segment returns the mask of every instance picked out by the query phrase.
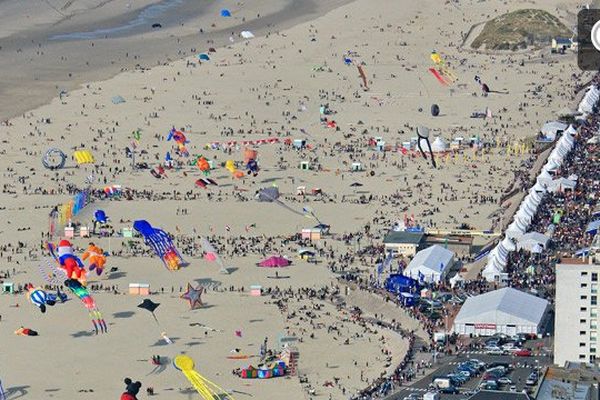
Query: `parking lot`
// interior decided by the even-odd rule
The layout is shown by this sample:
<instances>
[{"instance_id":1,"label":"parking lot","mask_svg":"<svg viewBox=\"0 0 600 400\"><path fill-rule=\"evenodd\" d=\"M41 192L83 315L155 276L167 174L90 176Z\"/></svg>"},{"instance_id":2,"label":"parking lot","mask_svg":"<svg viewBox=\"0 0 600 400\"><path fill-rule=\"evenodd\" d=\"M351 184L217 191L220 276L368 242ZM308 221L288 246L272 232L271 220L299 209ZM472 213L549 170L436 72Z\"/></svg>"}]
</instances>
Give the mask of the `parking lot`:
<instances>
[{"instance_id":1,"label":"parking lot","mask_svg":"<svg viewBox=\"0 0 600 400\"><path fill-rule=\"evenodd\" d=\"M535 388L535 384L531 386L526 385L527 380L532 372L540 370L545 366L552 363L551 356L520 357L511 355L491 355L482 350L469 352L445 359L440 367L411 385L400 390L387 398L389 400L403 400L411 395L418 400L422 395L428 392L435 377L444 377L456 373L458 366L469 360L477 360L487 364L478 375L472 377L456 388L460 394L448 394L440 393L440 399L445 400L453 400L466 399L479 388L482 383L485 370L501 364L511 365L509 372L502 377L509 379L511 383L499 384L498 389L506 391L512 390L519 391Z\"/></svg>"}]
</instances>

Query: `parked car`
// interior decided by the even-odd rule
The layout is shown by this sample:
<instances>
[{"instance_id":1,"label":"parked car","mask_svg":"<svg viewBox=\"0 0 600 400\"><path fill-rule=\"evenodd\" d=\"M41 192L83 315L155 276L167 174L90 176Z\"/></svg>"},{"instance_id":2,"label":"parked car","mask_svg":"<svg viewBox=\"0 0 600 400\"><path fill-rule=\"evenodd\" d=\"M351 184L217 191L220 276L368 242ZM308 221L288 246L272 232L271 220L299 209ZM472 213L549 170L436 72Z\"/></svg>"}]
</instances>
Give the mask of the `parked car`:
<instances>
[{"instance_id":1,"label":"parked car","mask_svg":"<svg viewBox=\"0 0 600 400\"><path fill-rule=\"evenodd\" d=\"M509 385L513 383L512 380L507 377L502 377L497 380L498 384Z\"/></svg>"},{"instance_id":2,"label":"parked car","mask_svg":"<svg viewBox=\"0 0 600 400\"><path fill-rule=\"evenodd\" d=\"M438 392L445 394L459 394L460 392L457 388L453 386L451 386L444 388L440 389L440 391Z\"/></svg>"},{"instance_id":3,"label":"parked car","mask_svg":"<svg viewBox=\"0 0 600 400\"><path fill-rule=\"evenodd\" d=\"M513 354L516 356L521 357L531 357L532 355L532 351L528 349L521 349L517 351L516 350Z\"/></svg>"},{"instance_id":4,"label":"parked car","mask_svg":"<svg viewBox=\"0 0 600 400\"><path fill-rule=\"evenodd\" d=\"M499 347L488 347L490 348L486 348L486 353L490 355L502 355L506 352Z\"/></svg>"},{"instance_id":5,"label":"parked car","mask_svg":"<svg viewBox=\"0 0 600 400\"><path fill-rule=\"evenodd\" d=\"M528 377L526 381L526 385L531 386L535 385L536 384L538 380L538 376L537 373L533 372Z\"/></svg>"}]
</instances>

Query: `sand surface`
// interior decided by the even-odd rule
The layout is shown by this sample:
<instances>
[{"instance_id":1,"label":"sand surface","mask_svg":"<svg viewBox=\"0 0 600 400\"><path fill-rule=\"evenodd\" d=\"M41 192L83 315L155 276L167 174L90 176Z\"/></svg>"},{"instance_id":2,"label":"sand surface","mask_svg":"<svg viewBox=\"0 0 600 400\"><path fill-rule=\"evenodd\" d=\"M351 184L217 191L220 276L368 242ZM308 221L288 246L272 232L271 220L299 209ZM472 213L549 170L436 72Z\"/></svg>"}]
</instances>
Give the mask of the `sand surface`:
<instances>
[{"instance_id":1,"label":"sand surface","mask_svg":"<svg viewBox=\"0 0 600 400\"><path fill-rule=\"evenodd\" d=\"M0 110L7 123L0 126L2 175L0 243L13 245L2 250L2 270L16 271L10 282L44 284L36 266L47 256L40 249L51 208L69 199L67 184L83 188L91 174L93 189L114 184L155 193L155 199L96 201L74 219L89 226L95 209L104 209L118 232L136 219L146 219L191 245L185 269L169 273L157 257L129 256L124 238L93 238L94 242L113 254L107 264L119 269L92 282L117 289L118 294L97 291L93 294L109 326L109 334L94 336L84 309L78 299L54 306L43 315L23 296L0 295L0 377L6 389L25 399L115 399L123 389L122 378L129 376L154 389L160 399L196 398L184 376L169 364L156 371L148 359L156 353L168 361L181 352L193 356L201 373L242 399L308 398L307 385L301 385L297 376L268 380L242 380L230 372L258 360L231 361L226 358L233 348L254 356L266 336L274 349L280 336L297 335L300 358L298 373L305 375L319 398L345 399L400 363L409 343L393 332L354 322L346 309L334 306L335 295L321 299L297 294L306 288L336 290L341 270L373 274L376 257L355 256L360 247L379 244L392 223L410 216L427 228L454 229L463 221L476 230L499 229L504 211L498 202L528 151L507 154L507 147L525 149L543 123L556 118L556 111L571 105L574 94L571 74L579 74L574 55L552 56L540 53L484 54L460 47L462 36L472 25L509 10L533 6L545 9L571 22L560 1L527 2L471 1L452 3L381 0L375 8L369 0L310 2L208 2L196 8L186 3L174 10L161 30L139 28L106 39L48 40L53 35L124 25L155 1L91 1L45 2L55 13L25 3L0 2L0 21L22 13L29 15L25 24L0 24ZM437 170L419 156L378 152L366 145L370 137L381 137L391 146L410 140L417 125L425 125L443 139L478 136L494 146L482 151L463 150L452 155L437 156ZM156 180L147 170L133 170L124 149L132 146L132 131L141 130L136 160L156 166L169 150L175 157L176 146L164 139L173 126L186 131L189 152L214 160L216 167L209 176L220 184L205 191L193 184L202 174L194 165L166 171L167 178ZM263 139L277 136L281 143L258 146L260 172L237 181L220 165L230 159L242 162L243 144L227 150L205 148L214 141ZM298 258L299 242L283 240L316 223L300 214L309 206L323 223L331 224L332 235L312 245L322 252L317 265ZM402 321L405 330L419 330L415 321L364 293L352 293L346 300L371 315L376 313ZM451 88L440 85L428 72L433 48L442 53L459 79ZM156 323L150 314L136 307L143 299L125 294L131 282L149 283L159 304ZM217 264L203 260L198 236L212 236L224 246L221 255L231 274L221 274ZM192 311L178 295L188 282L206 286L205 307ZM271 296L249 297L250 285L293 290L295 294L281 311ZM286 279L273 279L274 271L255 267L255 263L274 253L292 258L293 265L277 272ZM50 146L68 153L67 167L59 171L44 170L40 160ZM276 183L287 206L254 201L255 191ZM71 156L74 149L91 149L97 164L77 166ZM319 107L328 104L339 131L320 124ZM365 66L369 89L365 92L355 66L344 65L344 55ZM282 143L284 139L305 139L311 148L298 151ZM473 76L481 76L496 92L484 98ZM28 338L12 334L21 325L40 331L40 337ZM326 196L296 196L297 187L320 188ZM261 239L245 256L241 236ZM215 46L210 62L199 63L195 55ZM470 119L471 112L492 109L492 119ZM232 20L216 17L223 6L235 11ZM237 34L247 28L258 36L246 41ZM440 105L441 115L434 119L428 111L433 103ZM160 338L165 331L175 343L167 346ZM89 239L76 239L72 242L84 250ZM350 172L352 162L361 162L363 171ZM344 235L359 233L363 239L345 241ZM121 95L126 103L112 104L111 97ZM312 170L300 170L301 161L310 161ZM208 330L191 323L201 323L218 331ZM19 241L26 247L14 253ZM340 384L325 387L337 377Z\"/></svg>"}]
</instances>

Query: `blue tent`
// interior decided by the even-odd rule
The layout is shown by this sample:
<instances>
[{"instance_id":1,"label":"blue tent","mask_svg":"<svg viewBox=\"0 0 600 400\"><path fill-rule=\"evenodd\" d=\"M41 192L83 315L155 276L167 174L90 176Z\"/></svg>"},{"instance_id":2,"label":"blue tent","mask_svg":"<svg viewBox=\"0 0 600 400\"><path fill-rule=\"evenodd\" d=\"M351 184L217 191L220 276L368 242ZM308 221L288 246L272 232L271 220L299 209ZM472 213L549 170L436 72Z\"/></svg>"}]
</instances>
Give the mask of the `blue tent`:
<instances>
[{"instance_id":1,"label":"blue tent","mask_svg":"<svg viewBox=\"0 0 600 400\"><path fill-rule=\"evenodd\" d=\"M593 235L597 234L598 230L600 227L600 219L598 220L596 220L589 223L586 229L586 233Z\"/></svg>"},{"instance_id":2,"label":"blue tent","mask_svg":"<svg viewBox=\"0 0 600 400\"><path fill-rule=\"evenodd\" d=\"M401 274L392 274L385 280L385 289L390 292L398 294L401 293L409 293L414 291L418 287L418 283L416 280Z\"/></svg>"},{"instance_id":3,"label":"blue tent","mask_svg":"<svg viewBox=\"0 0 600 400\"><path fill-rule=\"evenodd\" d=\"M199 60L205 61L209 61L210 59L210 58L207 53L202 53L198 55Z\"/></svg>"},{"instance_id":4,"label":"blue tent","mask_svg":"<svg viewBox=\"0 0 600 400\"><path fill-rule=\"evenodd\" d=\"M222 9L220 12L221 17L231 17L231 12L227 9Z\"/></svg>"},{"instance_id":5,"label":"blue tent","mask_svg":"<svg viewBox=\"0 0 600 400\"><path fill-rule=\"evenodd\" d=\"M94 216L95 220L100 223L106 223L108 220L107 215L106 217L105 211L99 209L95 211Z\"/></svg>"}]
</instances>

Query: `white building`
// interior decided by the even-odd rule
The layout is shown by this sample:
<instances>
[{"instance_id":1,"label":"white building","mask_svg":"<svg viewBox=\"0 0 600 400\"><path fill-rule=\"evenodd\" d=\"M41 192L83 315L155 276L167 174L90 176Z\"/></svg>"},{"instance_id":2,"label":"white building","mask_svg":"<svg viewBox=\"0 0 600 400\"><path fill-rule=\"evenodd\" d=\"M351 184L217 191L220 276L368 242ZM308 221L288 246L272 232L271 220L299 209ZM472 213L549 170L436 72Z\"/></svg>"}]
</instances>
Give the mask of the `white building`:
<instances>
[{"instance_id":1,"label":"white building","mask_svg":"<svg viewBox=\"0 0 600 400\"><path fill-rule=\"evenodd\" d=\"M504 288L469 298L464 303L454 322L453 329L456 334L490 336L498 333L513 335L519 333L525 333L542 334L544 330L549 303L543 299L512 288Z\"/></svg>"},{"instance_id":2,"label":"white building","mask_svg":"<svg viewBox=\"0 0 600 400\"><path fill-rule=\"evenodd\" d=\"M453 252L439 245L433 245L417 253L409 264L404 272L405 275L417 280L425 282L436 283L444 280L452 265L454 258Z\"/></svg>"},{"instance_id":3,"label":"white building","mask_svg":"<svg viewBox=\"0 0 600 400\"><path fill-rule=\"evenodd\" d=\"M556 265L556 295L554 360L555 364L562 366L567 362L579 362L594 363L600 348L598 336L598 281L600 273L600 264L576 263L576 259L571 263L564 263Z\"/></svg>"}]
</instances>

